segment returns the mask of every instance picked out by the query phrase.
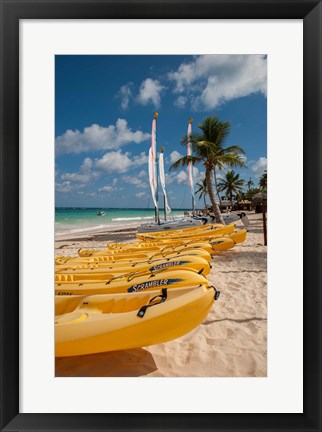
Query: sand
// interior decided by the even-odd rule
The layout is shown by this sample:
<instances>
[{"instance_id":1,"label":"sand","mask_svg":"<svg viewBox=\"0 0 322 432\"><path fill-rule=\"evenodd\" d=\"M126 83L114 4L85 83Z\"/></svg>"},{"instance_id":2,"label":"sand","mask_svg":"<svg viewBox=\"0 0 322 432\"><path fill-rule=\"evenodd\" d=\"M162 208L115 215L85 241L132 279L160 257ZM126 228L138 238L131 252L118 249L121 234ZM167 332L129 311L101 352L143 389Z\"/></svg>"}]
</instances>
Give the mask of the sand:
<instances>
[{"instance_id":1,"label":"sand","mask_svg":"<svg viewBox=\"0 0 322 432\"><path fill-rule=\"evenodd\" d=\"M249 231L245 242L228 251L218 253L213 260L213 268L208 278L221 293L219 300L215 302L205 321L189 334L170 342L153 346L123 351L56 359L56 376L83 377L81 376L102 377L110 376L119 377L265 377L267 373L267 247L263 244L262 218L260 214L248 213L250 222ZM104 248L108 241L130 241L135 238L135 228L129 227L122 230L69 239L61 239L55 243L56 255L76 256L78 248ZM242 227L240 222L237 227Z\"/></svg>"}]
</instances>

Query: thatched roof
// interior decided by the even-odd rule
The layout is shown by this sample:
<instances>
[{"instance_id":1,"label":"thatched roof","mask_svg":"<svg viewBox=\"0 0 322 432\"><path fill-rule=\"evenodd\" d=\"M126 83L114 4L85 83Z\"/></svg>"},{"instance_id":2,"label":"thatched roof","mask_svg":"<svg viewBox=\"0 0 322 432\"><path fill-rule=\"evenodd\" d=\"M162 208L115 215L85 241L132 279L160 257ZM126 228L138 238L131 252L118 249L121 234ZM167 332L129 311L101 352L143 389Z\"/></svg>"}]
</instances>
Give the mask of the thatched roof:
<instances>
[{"instance_id":1,"label":"thatched roof","mask_svg":"<svg viewBox=\"0 0 322 432\"><path fill-rule=\"evenodd\" d=\"M260 192L256 194L252 197L252 202L259 203L257 202L262 203L266 201L267 201L267 193Z\"/></svg>"}]
</instances>

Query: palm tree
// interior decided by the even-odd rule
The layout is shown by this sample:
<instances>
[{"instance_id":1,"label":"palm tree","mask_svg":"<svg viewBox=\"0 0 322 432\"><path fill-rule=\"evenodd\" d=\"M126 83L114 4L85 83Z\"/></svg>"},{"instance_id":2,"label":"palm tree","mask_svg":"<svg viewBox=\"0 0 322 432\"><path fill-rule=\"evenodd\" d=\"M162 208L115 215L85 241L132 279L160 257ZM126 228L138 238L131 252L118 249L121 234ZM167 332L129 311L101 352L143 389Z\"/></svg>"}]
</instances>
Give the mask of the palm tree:
<instances>
[{"instance_id":1,"label":"palm tree","mask_svg":"<svg viewBox=\"0 0 322 432\"><path fill-rule=\"evenodd\" d=\"M207 205L206 202L206 197L208 194L206 179L205 176L200 182L196 183L196 186L200 187L195 191L195 195L196 194L200 192L199 198L200 200L203 196L204 202L204 206L206 210Z\"/></svg>"},{"instance_id":2,"label":"palm tree","mask_svg":"<svg viewBox=\"0 0 322 432\"><path fill-rule=\"evenodd\" d=\"M233 194L239 195L243 190L244 182L244 180L239 178L239 174L235 174L234 170L230 170L232 171L227 171L225 178L221 180L218 184L218 191L220 192L224 191L226 195L230 200L231 204L231 207L233 207Z\"/></svg>"},{"instance_id":3,"label":"palm tree","mask_svg":"<svg viewBox=\"0 0 322 432\"><path fill-rule=\"evenodd\" d=\"M252 200L253 196L258 193L263 191L259 188L252 188L248 190L247 191L245 195L245 198L248 200Z\"/></svg>"},{"instance_id":4,"label":"palm tree","mask_svg":"<svg viewBox=\"0 0 322 432\"><path fill-rule=\"evenodd\" d=\"M254 183L251 178L252 177L250 177L247 183L248 191L249 191L254 184Z\"/></svg>"},{"instance_id":5,"label":"palm tree","mask_svg":"<svg viewBox=\"0 0 322 432\"><path fill-rule=\"evenodd\" d=\"M267 190L267 171L266 169L260 178L259 183L260 188L264 190Z\"/></svg>"},{"instance_id":6,"label":"palm tree","mask_svg":"<svg viewBox=\"0 0 322 432\"><path fill-rule=\"evenodd\" d=\"M215 181L216 185L216 167L220 170L226 166L245 166L243 157L244 151L241 147L237 146L223 147L224 142L230 131L230 122L222 122L215 116L205 118L199 126L201 133L191 135L190 140L192 145L193 155L189 156L184 156L172 164L171 168L175 168L187 166L190 162L193 166L197 163L202 163L205 169L205 176L208 194L210 199L213 211L217 222L224 223L219 207L216 201L212 183L212 174L214 171ZM185 136L182 140L182 144L186 145L189 137Z\"/></svg>"}]
</instances>

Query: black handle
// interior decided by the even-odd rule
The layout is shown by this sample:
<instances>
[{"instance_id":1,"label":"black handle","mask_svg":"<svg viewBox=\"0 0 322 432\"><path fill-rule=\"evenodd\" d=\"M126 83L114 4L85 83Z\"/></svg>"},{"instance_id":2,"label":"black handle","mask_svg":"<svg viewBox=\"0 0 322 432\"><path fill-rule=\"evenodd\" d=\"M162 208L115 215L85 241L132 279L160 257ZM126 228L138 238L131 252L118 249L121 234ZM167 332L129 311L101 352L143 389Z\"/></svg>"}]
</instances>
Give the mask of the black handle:
<instances>
[{"instance_id":1,"label":"black handle","mask_svg":"<svg viewBox=\"0 0 322 432\"><path fill-rule=\"evenodd\" d=\"M162 294L154 297L149 301L149 304L141 307L137 314L138 317L143 318L148 308L162 303L167 300L167 289L165 288L162 289ZM156 303L151 304L155 299L159 298L160 296L160 301Z\"/></svg>"}]
</instances>

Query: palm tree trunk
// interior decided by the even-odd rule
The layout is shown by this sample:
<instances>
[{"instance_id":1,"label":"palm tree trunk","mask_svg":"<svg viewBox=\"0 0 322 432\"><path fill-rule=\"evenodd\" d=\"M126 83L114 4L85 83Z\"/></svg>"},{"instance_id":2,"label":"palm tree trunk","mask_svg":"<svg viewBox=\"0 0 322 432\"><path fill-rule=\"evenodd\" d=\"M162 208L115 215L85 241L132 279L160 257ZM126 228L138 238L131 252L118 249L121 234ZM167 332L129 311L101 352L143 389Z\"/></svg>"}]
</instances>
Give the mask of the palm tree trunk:
<instances>
[{"instance_id":1,"label":"palm tree trunk","mask_svg":"<svg viewBox=\"0 0 322 432\"><path fill-rule=\"evenodd\" d=\"M214 173L215 187L216 191L219 201L219 207L221 210L221 200L219 192L218 193L217 180L216 171L214 167Z\"/></svg>"},{"instance_id":2,"label":"palm tree trunk","mask_svg":"<svg viewBox=\"0 0 322 432\"><path fill-rule=\"evenodd\" d=\"M207 205L206 207L206 202L205 193L203 197L204 199L204 207L206 210Z\"/></svg>"},{"instance_id":3,"label":"palm tree trunk","mask_svg":"<svg viewBox=\"0 0 322 432\"><path fill-rule=\"evenodd\" d=\"M223 219L218 205L216 202L214 193L212 185L212 179L211 170L207 168L206 169L205 176L206 178L208 193L211 203L213 212L215 216L217 224L218 223L224 224L224 220Z\"/></svg>"},{"instance_id":4,"label":"palm tree trunk","mask_svg":"<svg viewBox=\"0 0 322 432\"><path fill-rule=\"evenodd\" d=\"M231 210L232 212L233 204L233 199L232 192L230 192L230 198L231 206Z\"/></svg>"}]
</instances>

